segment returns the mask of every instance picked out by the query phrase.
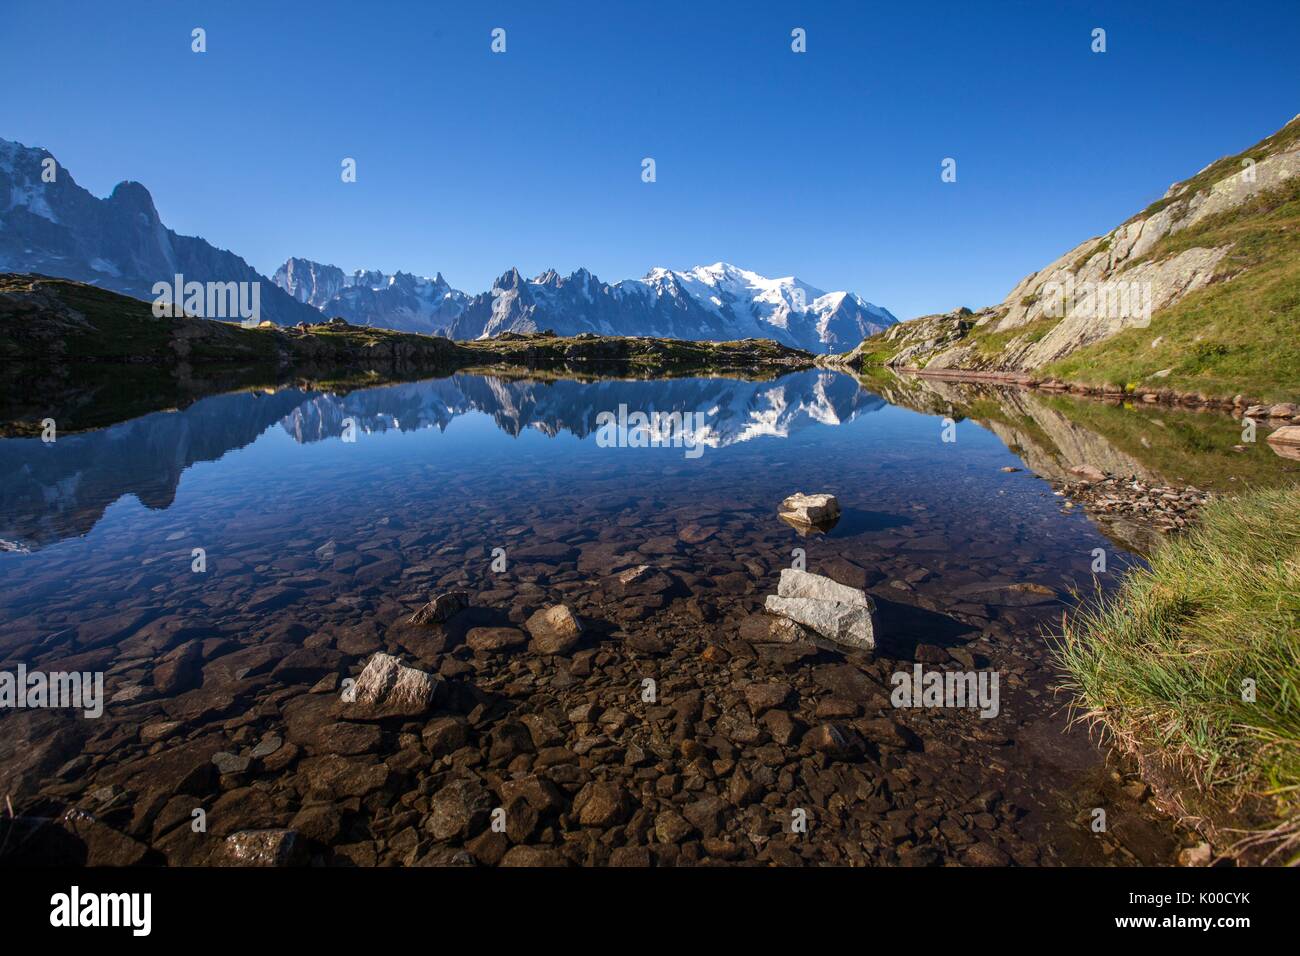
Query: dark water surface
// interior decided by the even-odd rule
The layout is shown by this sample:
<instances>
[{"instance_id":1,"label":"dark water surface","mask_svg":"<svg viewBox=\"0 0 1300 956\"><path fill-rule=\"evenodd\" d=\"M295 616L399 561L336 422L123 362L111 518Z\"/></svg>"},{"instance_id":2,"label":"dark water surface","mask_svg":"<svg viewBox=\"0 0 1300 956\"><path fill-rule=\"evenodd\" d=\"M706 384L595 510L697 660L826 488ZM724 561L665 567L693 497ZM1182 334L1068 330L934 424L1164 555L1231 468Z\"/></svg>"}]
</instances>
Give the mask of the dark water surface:
<instances>
[{"instance_id":1,"label":"dark water surface","mask_svg":"<svg viewBox=\"0 0 1300 956\"><path fill-rule=\"evenodd\" d=\"M317 861L414 862L460 846L480 824L440 841L421 824L446 783L469 777L487 787L538 771L547 745L578 755L554 774L568 799L593 780L615 780L631 797L613 837L587 837L567 810L538 820L514 841L583 862L606 862L611 847L649 845L659 863L722 855L718 839L741 845L737 855L781 862L1170 862L1176 835L1123 793L1084 732L1067 733L1043 637L1075 586L1089 587L1097 548L1113 573L1133 560L1031 470L1001 471L1061 458L1005 440L972 419L957 422L947 443L944 417L891 404L842 374L812 370L761 383L722 378L655 381L532 381L464 375L338 394L291 389L221 395L82 435L0 441L0 652L0 666L105 671L110 704L96 721L45 711L0 714L0 788L32 815L82 807L173 863L205 860L174 803L226 809L216 838L242 827L285 826L312 804L333 801L345 822L315 845ZM322 675L355 673L374 651L388 650L499 701L475 715L465 750L439 759L414 725L386 727L362 745L330 743L310 691ZM881 606L880 650L864 660L811 649L803 658L750 652L744 634L796 548L805 550L808 568L869 590ZM430 640L402 626L410 611L449 586L469 588L481 623L518 626L537 607L565 600L590 624L586 646L573 661L471 654L454 631ZM895 712L879 699L892 673L921 661L999 671L1002 715L989 722L965 712ZM747 681L792 681L800 730L834 719L853 722L864 743L852 759L825 754L776 729L752 739L722 727ZM595 436L598 413L630 410L702 412L710 431L698 458L682 448L601 447ZM668 728L669 754L660 753L656 712L627 704L642 672L706 700L697 733L712 763L696 783ZM778 503L794 491L835 493L846 513L829 535L804 537L775 517ZM734 812L677 840L655 835L657 815L716 791ZM553 713L561 735L497 754L497 721ZM186 774L218 751L242 755L279 738L279 755L196 785ZM203 670L161 694L154 670L170 651L199 640ZM806 845L759 816L794 799L813 805L819 825ZM610 576L641 563L667 571L672 585L652 594L623 594ZM348 760L348 780L377 765L392 769L385 784L352 790L328 779L326 760ZM613 730L566 716L576 700L633 714ZM1099 804L1128 826L1100 840L1078 821ZM733 800L736 775L750 764L773 796ZM313 652L286 668L281 658L298 646ZM1120 453L1097 435L1094 456ZM204 550L206 571L192 571L195 549ZM356 425L356 441L341 440L347 418Z\"/></svg>"}]
</instances>

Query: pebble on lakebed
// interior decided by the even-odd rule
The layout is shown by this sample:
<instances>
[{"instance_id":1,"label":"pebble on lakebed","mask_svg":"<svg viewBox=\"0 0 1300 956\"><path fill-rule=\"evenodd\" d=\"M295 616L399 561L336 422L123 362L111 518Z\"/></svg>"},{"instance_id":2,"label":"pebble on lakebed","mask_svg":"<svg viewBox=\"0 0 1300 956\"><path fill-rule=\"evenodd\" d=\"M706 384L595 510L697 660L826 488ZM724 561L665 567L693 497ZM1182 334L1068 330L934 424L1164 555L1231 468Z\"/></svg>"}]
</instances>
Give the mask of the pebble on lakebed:
<instances>
[{"instance_id":1,"label":"pebble on lakebed","mask_svg":"<svg viewBox=\"0 0 1300 956\"><path fill-rule=\"evenodd\" d=\"M469 593L462 590L456 590L437 595L425 605L416 611L410 618L410 623L418 625L428 625L445 622L453 616L469 606Z\"/></svg>"}]
</instances>

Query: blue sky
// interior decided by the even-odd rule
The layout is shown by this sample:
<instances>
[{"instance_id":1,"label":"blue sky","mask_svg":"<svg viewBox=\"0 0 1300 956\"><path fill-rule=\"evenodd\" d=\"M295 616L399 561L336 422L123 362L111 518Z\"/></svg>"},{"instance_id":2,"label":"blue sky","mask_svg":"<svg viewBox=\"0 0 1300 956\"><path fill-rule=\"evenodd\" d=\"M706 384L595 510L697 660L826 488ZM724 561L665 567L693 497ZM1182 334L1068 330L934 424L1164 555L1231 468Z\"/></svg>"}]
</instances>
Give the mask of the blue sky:
<instances>
[{"instance_id":1,"label":"blue sky","mask_svg":"<svg viewBox=\"0 0 1300 956\"><path fill-rule=\"evenodd\" d=\"M528 274L586 266L606 280L724 260L774 276L794 274L823 289L850 289L904 317L998 301L1024 276L1088 237L1104 232L1213 159L1249 146L1300 112L1300 74L1295 65L1300 3L1156 2L709 3L705 2L347 3L5 0L0 42L0 136L48 148L84 187L104 196L123 178L145 183L168 226L234 250L268 274L292 254L352 268L442 272L454 286L476 293L512 264ZM207 30L208 53L191 53L190 30ZM358 182L340 182L342 158L357 159ZM1107 53L1090 52L1092 28L1107 29ZM791 52L790 30L806 28L808 52ZM488 49L494 27L508 31L505 55ZM642 158L656 159L657 183L641 182ZM942 183L943 158L957 159L957 183Z\"/></svg>"}]
</instances>

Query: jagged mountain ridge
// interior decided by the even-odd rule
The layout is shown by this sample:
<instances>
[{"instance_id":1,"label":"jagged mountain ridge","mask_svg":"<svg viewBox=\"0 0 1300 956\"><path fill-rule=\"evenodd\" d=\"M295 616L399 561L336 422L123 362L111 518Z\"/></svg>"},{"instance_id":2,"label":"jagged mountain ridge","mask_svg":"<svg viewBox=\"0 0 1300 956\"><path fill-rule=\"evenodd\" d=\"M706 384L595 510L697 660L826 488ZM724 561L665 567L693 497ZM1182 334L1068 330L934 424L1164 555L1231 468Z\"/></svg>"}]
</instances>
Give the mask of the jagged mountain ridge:
<instances>
[{"instance_id":1,"label":"jagged mountain ridge","mask_svg":"<svg viewBox=\"0 0 1300 956\"><path fill-rule=\"evenodd\" d=\"M419 280L401 273L394 276L359 271L349 276L336 267L293 258L277 271L275 281L299 300L354 322L413 331L438 331L456 339L476 339L514 332L553 330L560 334L634 335L693 340L727 340L767 338L815 353L842 350L897 321L892 314L847 291L826 293L794 277L771 279L723 262L682 272L657 267L642 278L605 283L582 267L566 277L551 269L530 280L514 267L497 279L490 290L471 297L450 288L442 277ZM422 311L413 305L412 288L427 288L416 301L427 303Z\"/></svg>"},{"instance_id":2,"label":"jagged mountain ridge","mask_svg":"<svg viewBox=\"0 0 1300 956\"><path fill-rule=\"evenodd\" d=\"M48 151L0 139L0 272L26 272L79 280L151 302L155 282L171 283L177 273L188 282L259 282L260 318L284 325L320 320L317 312L290 297L236 254L216 247L199 237L182 236L164 226L148 190L138 182L120 182L108 197L101 200L76 183L70 172L56 163ZM44 181L52 171L53 181Z\"/></svg>"},{"instance_id":3,"label":"jagged mountain ridge","mask_svg":"<svg viewBox=\"0 0 1300 956\"><path fill-rule=\"evenodd\" d=\"M330 317L339 316L354 324L430 334L443 333L463 311L469 296L451 287L439 272L432 278L400 272L391 275L373 270L358 270L349 274L335 266L325 265L301 258L291 258L276 271L272 281L298 301L313 307Z\"/></svg>"}]
</instances>

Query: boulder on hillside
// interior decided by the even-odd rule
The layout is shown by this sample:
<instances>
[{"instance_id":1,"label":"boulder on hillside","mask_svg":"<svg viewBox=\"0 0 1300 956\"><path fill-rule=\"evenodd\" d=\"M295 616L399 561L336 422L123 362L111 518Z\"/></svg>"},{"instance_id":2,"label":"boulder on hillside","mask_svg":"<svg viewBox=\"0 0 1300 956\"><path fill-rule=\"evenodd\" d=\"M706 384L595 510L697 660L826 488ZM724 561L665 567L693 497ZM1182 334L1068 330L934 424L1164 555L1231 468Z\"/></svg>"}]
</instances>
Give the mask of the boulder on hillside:
<instances>
[{"instance_id":1,"label":"boulder on hillside","mask_svg":"<svg viewBox=\"0 0 1300 956\"><path fill-rule=\"evenodd\" d=\"M1094 483L1104 481L1107 477L1105 472L1095 466L1088 464L1083 464L1070 468L1070 472L1087 482Z\"/></svg>"}]
</instances>

